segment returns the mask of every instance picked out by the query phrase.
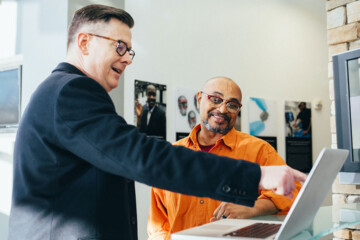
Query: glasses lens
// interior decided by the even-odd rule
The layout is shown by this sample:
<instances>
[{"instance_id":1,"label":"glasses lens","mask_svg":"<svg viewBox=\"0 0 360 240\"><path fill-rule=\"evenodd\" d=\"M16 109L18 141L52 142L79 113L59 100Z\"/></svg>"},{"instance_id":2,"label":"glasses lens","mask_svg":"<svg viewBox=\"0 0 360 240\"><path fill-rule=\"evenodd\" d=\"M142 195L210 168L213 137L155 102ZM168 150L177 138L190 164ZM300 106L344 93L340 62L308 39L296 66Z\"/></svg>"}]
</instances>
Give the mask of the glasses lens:
<instances>
[{"instance_id":1,"label":"glasses lens","mask_svg":"<svg viewBox=\"0 0 360 240\"><path fill-rule=\"evenodd\" d=\"M127 49L127 47L125 43L121 42L119 42L116 50L119 55L122 56L126 53Z\"/></svg>"},{"instance_id":2,"label":"glasses lens","mask_svg":"<svg viewBox=\"0 0 360 240\"><path fill-rule=\"evenodd\" d=\"M132 60L134 58L135 54L136 53L132 50L129 50L129 54Z\"/></svg>"},{"instance_id":3,"label":"glasses lens","mask_svg":"<svg viewBox=\"0 0 360 240\"><path fill-rule=\"evenodd\" d=\"M132 50L128 50L127 45L124 43L120 41L118 44L117 48L116 49L117 53L121 56L125 55L126 51L129 51L129 56L130 54L131 59L133 59L135 55L135 52Z\"/></svg>"},{"instance_id":4,"label":"glasses lens","mask_svg":"<svg viewBox=\"0 0 360 240\"><path fill-rule=\"evenodd\" d=\"M234 102L227 102L226 105L227 109L232 112L236 112L240 107L240 105Z\"/></svg>"},{"instance_id":5,"label":"glasses lens","mask_svg":"<svg viewBox=\"0 0 360 240\"><path fill-rule=\"evenodd\" d=\"M208 95L210 96L209 97L210 101L216 105L221 104L223 101L224 100L219 97L213 96Z\"/></svg>"}]
</instances>

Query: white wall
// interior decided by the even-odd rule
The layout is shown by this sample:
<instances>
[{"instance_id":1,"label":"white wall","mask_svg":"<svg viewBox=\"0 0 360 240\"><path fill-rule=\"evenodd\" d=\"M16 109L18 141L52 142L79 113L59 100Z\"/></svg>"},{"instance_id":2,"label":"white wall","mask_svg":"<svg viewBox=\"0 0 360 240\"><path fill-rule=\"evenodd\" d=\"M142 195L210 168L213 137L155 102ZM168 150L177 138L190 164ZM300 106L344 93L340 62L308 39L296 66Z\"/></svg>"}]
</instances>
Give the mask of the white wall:
<instances>
[{"instance_id":1,"label":"white wall","mask_svg":"<svg viewBox=\"0 0 360 240\"><path fill-rule=\"evenodd\" d=\"M20 39L20 45L18 50L23 56L23 87L22 104L25 108L32 94L39 84L48 76L58 63L64 61L66 56L67 8L67 1L45 0L32 1L18 1L19 8L18 17L19 22L18 29L18 39Z\"/></svg>"},{"instance_id":2,"label":"white wall","mask_svg":"<svg viewBox=\"0 0 360 240\"><path fill-rule=\"evenodd\" d=\"M16 35L17 13L16 8L17 8L17 4L16 2L12 2L6 1L7 2L0 3L1 4L0 9L0 22L1 36L9 36L7 37L1 37L0 40L0 59L3 58L11 57L11 56L15 55L15 47L16 41L14 41L14 39Z\"/></svg>"},{"instance_id":3,"label":"white wall","mask_svg":"<svg viewBox=\"0 0 360 240\"><path fill-rule=\"evenodd\" d=\"M177 87L193 88L200 90L205 80L212 77L222 75L230 77L238 83L243 92L242 126L244 131L248 132L247 109L247 101L249 97L258 97L272 99L278 103L278 121L277 125L278 149L281 156L285 158L284 100L311 101L317 98L323 101L323 111L313 111L313 156L315 160L322 147L330 147L330 122L329 89L327 77L327 52L325 0L318 1L308 0L271 0L229 0L225 1L211 0L196 1L190 0L154 0L150 1L140 0L126 1L125 8L135 18L135 26L133 30L133 47L136 53L132 66L128 67L125 76L125 116L128 122L133 123L133 104L134 78L168 85L167 104L168 141L175 141L174 135L168 135L175 130L173 112L177 108L172 95ZM149 188L143 185L138 185L137 199L143 203L138 208L139 215L144 214L139 220L139 229L145 229L148 208ZM141 239L145 239L145 235L141 235Z\"/></svg>"},{"instance_id":4,"label":"white wall","mask_svg":"<svg viewBox=\"0 0 360 240\"><path fill-rule=\"evenodd\" d=\"M133 30L133 47L136 52L134 61L125 74L126 99L125 116L132 123L133 113L133 80L138 79L166 84L170 92L177 87L200 89L206 79L223 74L232 78L242 87L244 97L243 120L244 131L248 131L246 102L249 96L267 98L277 100L279 107L278 135L279 139L279 152L284 156L284 133L283 105L284 100L300 100L311 101L318 97L324 102L324 109L320 112L314 111L314 157L319 153L322 145L327 145L328 142L318 144L316 140L330 138L329 130L329 109L327 71L326 22L325 1L298 1L276 0L271 1L257 0L246 1L232 0L225 1L207 0L205 8L204 1L168 1L158 0L150 1L135 0L126 2L126 10L132 14L135 20L135 26ZM174 128L171 107L169 107L167 113L169 134ZM169 93L168 105L176 106ZM169 141L174 140L174 135L169 135Z\"/></svg>"}]
</instances>

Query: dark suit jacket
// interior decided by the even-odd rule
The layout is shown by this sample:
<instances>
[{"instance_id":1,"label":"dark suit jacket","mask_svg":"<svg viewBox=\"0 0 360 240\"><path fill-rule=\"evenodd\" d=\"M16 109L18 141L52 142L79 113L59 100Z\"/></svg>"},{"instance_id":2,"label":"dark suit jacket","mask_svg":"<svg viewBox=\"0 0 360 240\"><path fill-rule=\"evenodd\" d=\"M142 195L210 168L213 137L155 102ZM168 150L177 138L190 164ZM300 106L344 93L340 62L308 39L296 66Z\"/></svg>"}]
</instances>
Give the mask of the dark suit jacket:
<instances>
[{"instance_id":1,"label":"dark suit jacket","mask_svg":"<svg viewBox=\"0 0 360 240\"><path fill-rule=\"evenodd\" d=\"M165 140L166 138L166 119L165 112L161 110L158 106L154 106L154 109L150 116L149 123L148 125L147 122L147 117L149 110L147 106L144 106L143 109L141 116L140 128L140 132L146 133L147 135L152 136L156 136L161 139Z\"/></svg>"},{"instance_id":2,"label":"dark suit jacket","mask_svg":"<svg viewBox=\"0 0 360 240\"><path fill-rule=\"evenodd\" d=\"M9 227L9 239L16 240L99 239L103 240L122 239L128 240L137 239L135 199L133 180L180 193L201 196L206 196L224 201L252 206L258 195L258 185L260 177L260 169L258 165L243 161L236 161L207 153L197 152L181 147L173 147L170 143L152 138L138 132L137 128L127 124L123 118L117 115L111 99L103 87L70 64L61 63L33 94L20 123L15 144L13 195Z\"/></svg>"}]
</instances>

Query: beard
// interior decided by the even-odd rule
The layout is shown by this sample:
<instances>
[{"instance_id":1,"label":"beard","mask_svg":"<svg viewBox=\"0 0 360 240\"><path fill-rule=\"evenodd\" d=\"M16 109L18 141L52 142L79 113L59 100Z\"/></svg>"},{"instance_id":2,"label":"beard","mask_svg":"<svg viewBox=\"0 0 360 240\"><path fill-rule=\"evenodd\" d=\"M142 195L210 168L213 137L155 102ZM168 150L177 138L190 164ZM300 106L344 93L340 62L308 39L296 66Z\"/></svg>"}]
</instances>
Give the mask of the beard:
<instances>
[{"instance_id":1,"label":"beard","mask_svg":"<svg viewBox=\"0 0 360 240\"><path fill-rule=\"evenodd\" d=\"M228 133L232 128L232 126L230 126L230 117L225 114L224 114L217 112L209 112L208 117L207 119L203 120L203 123L206 128L210 131L216 133L224 134L224 135ZM215 126L211 126L208 120L212 115L220 116L224 118L226 122L227 123L225 127ZM216 123L215 123L216 125L218 124Z\"/></svg>"}]
</instances>

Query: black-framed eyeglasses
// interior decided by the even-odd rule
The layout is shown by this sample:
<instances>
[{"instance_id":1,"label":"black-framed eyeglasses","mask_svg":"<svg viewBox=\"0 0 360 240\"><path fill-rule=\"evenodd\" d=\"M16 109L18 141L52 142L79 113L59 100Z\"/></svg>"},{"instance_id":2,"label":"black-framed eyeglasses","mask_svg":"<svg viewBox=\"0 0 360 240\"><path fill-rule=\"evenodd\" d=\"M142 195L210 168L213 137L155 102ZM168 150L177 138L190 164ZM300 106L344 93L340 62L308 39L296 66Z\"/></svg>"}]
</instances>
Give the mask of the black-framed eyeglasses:
<instances>
[{"instance_id":1,"label":"black-framed eyeglasses","mask_svg":"<svg viewBox=\"0 0 360 240\"><path fill-rule=\"evenodd\" d=\"M126 43L120 40L118 40L108 37L95 34L91 33L88 33L89 35L105 39L110 40L116 42L117 42L116 52L121 56L124 56L128 50L131 59L133 59L135 55L135 53L132 49L128 48Z\"/></svg>"},{"instance_id":2,"label":"black-framed eyeglasses","mask_svg":"<svg viewBox=\"0 0 360 240\"><path fill-rule=\"evenodd\" d=\"M210 95L202 91L201 92L201 93L206 95L208 99L212 104L215 107L220 107L224 102L228 111L232 113L237 113L240 109L242 106L242 104L232 100L226 100L220 97L212 95Z\"/></svg>"}]
</instances>

